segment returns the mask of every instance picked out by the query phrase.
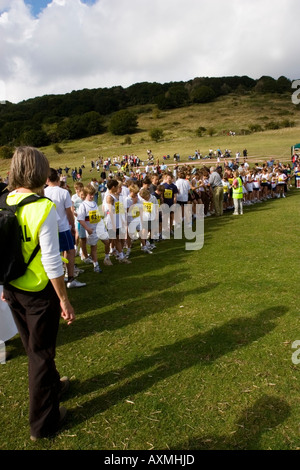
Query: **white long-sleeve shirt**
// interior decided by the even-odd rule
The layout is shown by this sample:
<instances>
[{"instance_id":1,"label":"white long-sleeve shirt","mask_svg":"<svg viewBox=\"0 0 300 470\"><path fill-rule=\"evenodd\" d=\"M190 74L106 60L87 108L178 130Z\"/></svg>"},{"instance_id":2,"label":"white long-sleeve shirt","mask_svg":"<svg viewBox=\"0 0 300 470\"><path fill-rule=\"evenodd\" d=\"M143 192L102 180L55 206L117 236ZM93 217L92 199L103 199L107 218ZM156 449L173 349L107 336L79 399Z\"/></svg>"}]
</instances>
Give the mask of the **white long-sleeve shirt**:
<instances>
[{"instance_id":1,"label":"white long-sleeve shirt","mask_svg":"<svg viewBox=\"0 0 300 470\"><path fill-rule=\"evenodd\" d=\"M49 279L54 279L59 277L63 275L63 265L59 249L58 229L57 214L55 207L52 207L50 211L48 216L45 221L42 225L39 232L39 243L40 245L42 258L41 259L43 265L46 273Z\"/></svg>"}]
</instances>

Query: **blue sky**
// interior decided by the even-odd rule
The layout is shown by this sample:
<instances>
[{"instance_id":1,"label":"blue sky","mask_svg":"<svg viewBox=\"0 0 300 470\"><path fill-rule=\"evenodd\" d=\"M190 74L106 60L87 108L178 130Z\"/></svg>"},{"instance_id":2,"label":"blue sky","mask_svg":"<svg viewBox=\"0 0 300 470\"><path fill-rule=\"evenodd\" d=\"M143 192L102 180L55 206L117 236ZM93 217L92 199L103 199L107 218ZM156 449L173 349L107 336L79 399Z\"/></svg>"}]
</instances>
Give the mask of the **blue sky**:
<instances>
[{"instance_id":1,"label":"blue sky","mask_svg":"<svg viewBox=\"0 0 300 470\"><path fill-rule=\"evenodd\" d=\"M47 5L51 3L51 0L24 0L24 3L30 6L31 8L32 14L36 17ZM83 3L88 4L92 4L96 1L94 0L81 0L82 2Z\"/></svg>"},{"instance_id":2,"label":"blue sky","mask_svg":"<svg viewBox=\"0 0 300 470\"><path fill-rule=\"evenodd\" d=\"M25 3L31 7L32 12L34 16L37 16L41 11L41 10L45 8L49 2L48 0L35 0L37 1L31 0L25 0Z\"/></svg>"},{"instance_id":3,"label":"blue sky","mask_svg":"<svg viewBox=\"0 0 300 470\"><path fill-rule=\"evenodd\" d=\"M295 19L300 17L300 0L174 0L0 0L0 101L7 100L15 103L38 96L69 93L74 90L120 86L125 88L139 82L156 82L187 81L199 77L248 76L255 79L268 75L277 78L283 75L292 80L300 79L298 59L300 55L299 35Z\"/></svg>"}]
</instances>

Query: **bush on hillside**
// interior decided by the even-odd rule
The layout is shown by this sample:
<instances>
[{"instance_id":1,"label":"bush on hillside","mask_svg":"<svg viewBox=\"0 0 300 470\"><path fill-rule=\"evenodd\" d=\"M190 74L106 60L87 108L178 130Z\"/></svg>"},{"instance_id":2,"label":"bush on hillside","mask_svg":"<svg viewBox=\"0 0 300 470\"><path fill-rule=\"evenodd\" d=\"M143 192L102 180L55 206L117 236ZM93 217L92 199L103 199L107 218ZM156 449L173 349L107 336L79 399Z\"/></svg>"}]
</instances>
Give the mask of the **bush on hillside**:
<instances>
[{"instance_id":1,"label":"bush on hillside","mask_svg":"<svg viewBox=\"0 0 300 470\"><path fill-rule=\"evenodd\" d=\"M249 130L252 132L261 132L263 129L261 125L259 124L250 124L249 126Z\"/></svg>"},{"instance_id":2,"label":"bush on hillside","mask_svg":"<svg viewBox=\"0 0 300 470\"><path fill-rule=\"evenodd\" d=\"M198 87L193 89L191 93L191 97L193 102L196 103L206 103L212 101L213 101L216 96L214 91L211 87L203 85L203 86Z\"/></svg>"},{"instance_id":3,"label":"bush on hillside","mask_svg":"<svg viewBox=\"0 0 300 470\"><path fill-rule=\"evenodd\" d=\"M160 141L163 137L164 134L162 129L158 128L154 128L149 131L149 134L152 140L156 142Z\"/></svg>"},{"instance_id":4,"label":"bush on hillside","mask_svg":"<svg viewBox=\"0 0 300 470\"><path fill-rule=\"evenodd\" d=\"M0 159L11 159L13 155L14 151L12 147L7 146L4 146L0 147Z\"/></svg>"},{"instance_id":5,"label":"bush on hillside","mask_svg":"<svg viewBox=\"0 0 300 470\"><path fill-rule=\"evenodd\" d=\"M109 129L110 132L115 135L120 135L131 134L136 132L138 124L137 118L135 114L127 110L120 110L113 115L110 122Z\"/></svg>"},{"instance_id":6,"label":"bush on hillside","mask_svg":"<svg viewBox=\"0 0 300 470\"><path fill-rule=\"evenodd\" d=\"M58 143L54 144L53 147L54 151L58 154L60 154L64 153L64 150L60 147Z\"/></svg>"},{"instance_id":7,"label":"bush on hillside","mask_svg":"<svg viewBox=\"0 0 300 470\"><path fill-rule=\"evenodd\" d=\"M132 140L131 136L127 135L125 138L123 143L126 145L130 145L132 144Z\"/></svg>"},{"instance_id":8,"label":"bush on hillside","mask_svg":"<svg viewBox=\"0 0 300 470\"><path fill-rule=\"evenodd\" d=\"M50 141L50 140L46 132L42 130L38 130L32 129L23 132L20 138L20 141L21 145L25 145L39 148L45 146L49 145Z\"/></svg>"},{"instance_id":9,"label":"bush on hillside","mask_svg":"<svg viewBox=\"0 0 300 470\"><path fill-rule=\"evenodd\" d=\"M206 128L202 126L199 126L196 131L196 135L199 137L202 137L204 132L206 131Z\"/></svg>"}]
</instances>

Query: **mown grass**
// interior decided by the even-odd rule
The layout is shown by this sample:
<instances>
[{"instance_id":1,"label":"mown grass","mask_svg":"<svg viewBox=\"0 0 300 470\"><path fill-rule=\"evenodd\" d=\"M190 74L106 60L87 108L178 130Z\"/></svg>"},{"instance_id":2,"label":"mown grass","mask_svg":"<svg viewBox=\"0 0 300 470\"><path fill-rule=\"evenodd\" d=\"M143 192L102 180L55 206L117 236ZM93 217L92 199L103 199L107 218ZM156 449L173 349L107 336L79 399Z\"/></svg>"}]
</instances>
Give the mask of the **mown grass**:
<instances>
[{"instance_id":1,"label":"mown grass","mask_svg":"<svg viewBox=\"0 0 300 470\"><path fill-rule=\"evenodd\" d=\"M173 240L161 242L152 256L144 257L136 243L132 255L132 265L116 265L104 268L102 275L95 275L90 267L79 265L86 270L79 278L87 283L86 288L68 291L78 318L70 328L62 322L58 338L57 365L62 375L72 377L72 387L64 403L69 411L67 421L60 434L53 439L32 443L29 439L28 410L27 361L18 336L6 344L14 359L0 367L0 406L1 412L0 449L56 450L61 449L129 449L297 449L299 445L299 365L292 363L292 343L299 338L298 296L299 272L296 249L299 238L299 192L293 188L286 199L271 201L245 209L244 217L234 217L227 213L223 218L205 218L205 243L201 251L185 251L184 241ZM290 146L299 141L299 121L296 109L288 97L246 97L230 96L221 101L157 114L149 110L139 115L140 132L132 136L133 145L123 145L124 137L116 137L106 134L74 142L63 142L64 153L58 156L52 147L43 149L53 166L80 166L85 158L84 183L97 173L89 173L90 161L100 155L106 157L133 153L146 158L146 149L151 148L156 158L179 152L184 162L197 148L204 154L211 148L230 148L233 152L247 148L252 162L272 156L283 161L290 160ZM236 130L251 124L281 119L286 116L294 120L297 127L230 137L221 135L224 130ZM150 127L163 127L165 134L164 142L152 143L148 134ZM194 131L200 126L214 127L218 136L197 138ZM0 161L0 175L5 176L9 162ZM100 245L98 257L103 258L103 249Z\"/></svg>"},{"instance_id":2,"label":"mown grass","mask_svg":"<svg viewBox=\"0 0 300 470\"><path fill-rule=\"evenodd\" d=\"M184 240L167 240L160 243L152 256L142 255L136 242L132 255L132 264L105 267L101 275L93 274L91 266L84 266L85 272L79 278L88 283L85 288L69 291L78 318L70 328L62 323L59 334L57 352L57 365L62 375L68 374L72 380L72 387L64 403L69 411L67 420L60 434L53 439L33 443L29 440L28 417L27 362L18 336L7 344L14 358L1 367L0 405L1 412L0 449L68 450L77 449L132 450L169 449L297 449L299 445L299 366L292 363L292 343L299 338L298 290L299 282L299 265L297 254L299 235L299 192L294 188L285 199L273 200L245 209L244 215L238 218L226 213L222 218L205 218L205 243L200 251L185 251ZM99 258L103 257L102 245L99 249Z\"/></svg>"}]
</instances>

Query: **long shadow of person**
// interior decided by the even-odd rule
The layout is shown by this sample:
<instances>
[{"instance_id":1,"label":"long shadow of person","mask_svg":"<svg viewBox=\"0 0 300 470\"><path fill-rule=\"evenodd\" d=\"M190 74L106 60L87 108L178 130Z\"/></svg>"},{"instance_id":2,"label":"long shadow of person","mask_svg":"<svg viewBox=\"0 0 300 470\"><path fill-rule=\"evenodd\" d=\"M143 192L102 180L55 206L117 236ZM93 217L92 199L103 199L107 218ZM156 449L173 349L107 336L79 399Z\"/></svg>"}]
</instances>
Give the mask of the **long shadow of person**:
<instances>
[{"instance_id":1,"label":"long shadow of person","mask_svg":"<svg viewBox=\"0 0 300 470\"><path fill-rule=\"evenodd\" d=\"M144 318L161 312L161 305L168 305L168 308L175 307L179 302L183 302L186 296L201 295L217 287L219 283L208 283L210 284L183 289L179 292L174 292L173 288L144 289L144 298L128 298L128 292L124 297L124 304L114 306L113 304L110 309L105 312L101 311L94 315L83 317L78 316L77 324L72 325L72 330L65 328L59 337L58 345L74 342L90 336L96 332L109 331L113 331L138 322ZM141 302L147 303L147 309L141 308Z\"/></svg>"},{"instance_id":2,"label":"long shadow of person","mask_svg":"<svg viewBox=\"0 0 300 470\"><path fill-rule=\"evenodd\" d=\"M188 368L198 365L207 367L213 364L215 360L235 350L246 346L271 332L276 326L276 319L285 314L289 309L284 306L275 306L259 312L255 317L242 317L231 320L221 326L168 345L158 348L152 356L144 357L121 368L94 377L78 384L74 383L73 390L73 395L78 396L93 393L93 398L88 399L79 410L75 408L72 412L74 424L100 413L126 398L130 397L150 388L155 384ZM110 390L103 391L108 385Z\"/></svg>"},{"instance_id":3,"label":"long shadow of person","mask_svg":"<svg viewBox=\"0 0 300 470\"><path fill-rule=\"evenodd\" d=\"M168 446L172 450L178 449L183 450L261 450L261 439L264 433L267 433L285 421L290 413L290 407L285 400L272 396L264 395L251 406L245 409L236 423L235 429L230 436L226 435L207 435L190 438L188 441Z\"/></svg>"}]
</instances>

